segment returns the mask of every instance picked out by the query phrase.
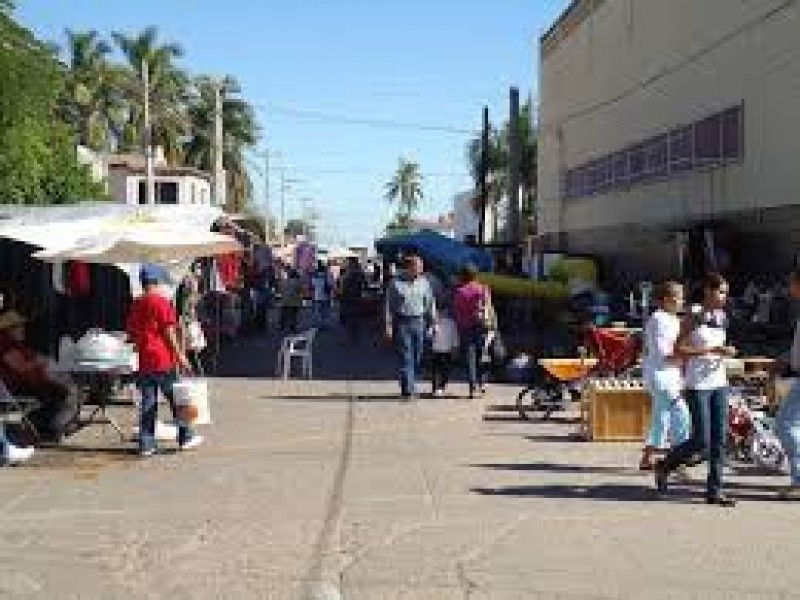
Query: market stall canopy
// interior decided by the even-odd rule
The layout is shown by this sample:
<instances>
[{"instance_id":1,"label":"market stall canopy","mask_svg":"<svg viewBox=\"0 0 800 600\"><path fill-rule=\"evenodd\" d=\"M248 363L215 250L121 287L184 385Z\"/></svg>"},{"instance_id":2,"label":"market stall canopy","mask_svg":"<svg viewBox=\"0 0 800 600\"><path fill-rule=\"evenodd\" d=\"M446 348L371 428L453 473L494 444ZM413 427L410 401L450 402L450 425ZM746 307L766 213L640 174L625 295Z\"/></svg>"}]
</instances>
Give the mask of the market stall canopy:
<instances>
[{"instance_id":1,"label":"market stall canopy","mask_svg":"<svg viewBox=\"0 0 800 600\"><path fill-rule=\"evenodd\" d=\"M338 247L329 250L326 256L329 261L337 261L346 260L350 258L357 258L358 256L356 253L346 248Z\"/></svg>"},{"instance_id":2,"label":"market stall canopy","mask_svg":"<svg viewBox=\"0 0 800 600\"><path fill-rule=\"evenodd\" d=\"M223 214L218 208L199 206L137 206L102 204L80 204L63 207L3 207L0 211L0 236L43 248L33 256L46 261L80 260L91 263L111 264L152 262L166 264L241 250L235 238L210 232L211 225Z\"/></svg>"},{"instance_id":3,"label":"market stall canopy","mask_svg":"<svg viewBox=\"0 0 800 600\"><path fill-rule=\"evenodd\" d=\"M493 264L490 254L484 250L472 247L438 233L430 231L400 235L385 238L376 242L376 250L385 257L390 257L405 252L413 252L419 254L428 265L435 270L441 271L445 274L451 275L467 264L474 264L480 271L487 272L492 270Z\"/></svg>"}]
</instances>

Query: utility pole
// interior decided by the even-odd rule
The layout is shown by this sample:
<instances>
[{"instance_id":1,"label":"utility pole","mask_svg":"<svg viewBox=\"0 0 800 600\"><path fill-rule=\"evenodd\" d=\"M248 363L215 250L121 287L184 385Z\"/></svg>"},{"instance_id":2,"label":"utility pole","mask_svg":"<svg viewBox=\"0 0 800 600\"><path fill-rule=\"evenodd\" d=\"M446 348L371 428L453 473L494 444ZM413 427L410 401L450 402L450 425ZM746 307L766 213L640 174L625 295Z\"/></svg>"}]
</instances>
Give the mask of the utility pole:
<instances>
[{"instance_id":1,"label":"utility pole","mask_svg":"<svg viewBox=\"0 0 800 600\"><path fill-rule=\"evenodd\" d=\"M216 79L213 83L214 95L214 146L213 155L214 159L213 170L213 199L212 204L219 206L224 204L225 196L224 191L226 187L225 182L223 160L223 133L222 110L222 83Z\"/></svg>"},{"instance_id":2,"label":"utility pole","mask_svg":"<svg viewBox=\"0 0 800 600\"><path fill-rule=\"evenodd\" d=\"M146 204L156 204L155 190L154 169L154 160L152 142L152 128L150 110L150 80L149 67L147 59L143 59L141 65L144 93L144 149L146 165L146 177L145 194Z\"/></svg>"},{"instance_id":3,"label":"utility pole","mask_svg":"<svg viewBox=\"0 0 800 600\"><path fill-rule=\"evenodd\" d=\"M488 183L489 161L489 110L487 105L483 110L483 123L481 143L480 187L480 204L479 221L478 242L481 247L485 244L486 214L488 203Z\"/></svg>"},{"instance_id":4,"label":"utility pole","mask_svg":"<svg viewBox=\"0 0 800 600\"><path fill-rule=\"evenodd\" d=\"M285 169L281 167L280 178L281 183L280 188L280 212L279 233L280 243L282 247L286 245L286 234L285 229L286 225L285 220L285 197L287 182L286 184Z\"/></svg>"},{"instance_id":5,"label":"utility pole","mask_svg":"<svg viewBox=\"0 0 800 600\"><path fill-rule=\"evenodd\" d=\"M520 99L518 87L512 87L510 91L509 148L509 178L507 224L506 238L509 243L518 243L520 239L520 190L521 168L520 109Z\"/></svg>"},{"instance_id":6,"label":"utility pole","mask_svg":"<svg viewBox=\"0 0 800 600\"><path fill-rule=\"evenodd\" d=\"M265 215L268 225L271 217L270 208L270 150L267 148L264 155L265 164L264 177L265 181L264 186L264 209Z\"/></svg>"}]
</instances>

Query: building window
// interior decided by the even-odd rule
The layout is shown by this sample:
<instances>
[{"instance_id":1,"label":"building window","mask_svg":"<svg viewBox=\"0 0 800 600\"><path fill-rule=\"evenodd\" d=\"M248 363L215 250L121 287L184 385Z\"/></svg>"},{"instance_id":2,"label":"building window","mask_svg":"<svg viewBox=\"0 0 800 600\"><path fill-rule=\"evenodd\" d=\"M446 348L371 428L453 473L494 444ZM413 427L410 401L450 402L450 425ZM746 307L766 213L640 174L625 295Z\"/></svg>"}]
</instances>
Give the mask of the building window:
<instances>
[{"instance_id":1,"label":"building window","mask_svg":"<svg viewBox=\"0 0 800 600\"><path fill-rule=\"evenodd\" d=\"M615 188L647 181L698 168L712 168L741 160L744 152L743 119L744 107L740 104L689 125L685 125L612 154L598 158L569 170L564 177L562 195L567 199L586 197Z\"/></svg>"},{"instance_id":2,"label":"building window","mask_svg":"<svg viewBox=\"0 0 800 600\"><path fill-rule=\"evenodd\" d=\"M693 127L690 125L673 130L669 135L669 166L670 172L677 172L689 170L693 169L694 143Z\"/></svg>"},{"instance_id":3,"label":"building window","mask_svg":"<svg viewBox=\"0 0 800 600\"><path fill-rule=\"evenodd\" d=\"M178 182L165 182L155 181L155 201L159 204L178 204ZM147 204L146 180L139 180L138 193L138 203L141 205Z\"/></svg>"},{"instance_id":4,"label":"building window","mask_svg":"<svg viewBox=\"0 0 800 600\"><path fill-rule=\"evenodd\" d=\"M669 147L668 143L669 139L668 135L663 135L655 138L648 142L645 148L646 157L645 174L650 178L662 177L668 174L669 170L668 156L669 152Z\"/></svg>"},{"instance_id":5,"label":"building window","mask_svg":"<svg viewBox=\"0 0 800 600\"><path fill-rule=\"evenodd\" d=\"M722 118L721 114L716 114L701 121L695 124L694 129L695 153L695 162L697 166L713 166L719 163L722 157Z\"/></svg>"},{"instance_id":6,"label":"building window","mask_svg":"<svg viewBox=\"0 0 800 600\"><path fill-rule=\"evenodd\" d=\"M639 182L645 178L646 158L645 146L642 144L630 148L629 152L629 180L633 183Z\"/></svg>"},{"instance_id":7,"label":"building window","mask_svg":"<svg viewBox=\"0 0 800 600\"><path fill-rule=\"evenodd\" d=\"M619 186L626 185L629 181L629 155L627 151L622 151L615 154L612 159L613 165L613 186Z\"/></svg>"},{"instance_id":8,"label":"building window","mask_svg":"<svg viewBox=\"0 0 800 600\"><path fill-rule=\"evenodd\" d=\"M741 105L726 110L722 114L722 158L727 161L741 159L743 151L742 134L743 128L742 117L743 117Z\"/></svg>"}]
</instances>

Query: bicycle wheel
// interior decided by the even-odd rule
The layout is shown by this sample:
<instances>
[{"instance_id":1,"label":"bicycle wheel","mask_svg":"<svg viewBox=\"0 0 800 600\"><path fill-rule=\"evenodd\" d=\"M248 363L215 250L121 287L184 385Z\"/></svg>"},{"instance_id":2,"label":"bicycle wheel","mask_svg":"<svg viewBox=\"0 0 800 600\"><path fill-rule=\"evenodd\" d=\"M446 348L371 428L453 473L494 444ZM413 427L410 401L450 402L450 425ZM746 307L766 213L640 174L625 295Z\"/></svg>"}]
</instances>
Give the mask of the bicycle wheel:
<instances>
[{"instance_id":1,"label":"bicycle wheel","mask_svg":"<svg viewBox=\"0 0 800 600\"><path fill-rule=\"evenodd\" d=\"M556 404L553 390L541 385L532 385L523 389L518 395L516 401L516 407L521 418L525 420L546 420L559 408Z\"/></svg>"}]
</instances>

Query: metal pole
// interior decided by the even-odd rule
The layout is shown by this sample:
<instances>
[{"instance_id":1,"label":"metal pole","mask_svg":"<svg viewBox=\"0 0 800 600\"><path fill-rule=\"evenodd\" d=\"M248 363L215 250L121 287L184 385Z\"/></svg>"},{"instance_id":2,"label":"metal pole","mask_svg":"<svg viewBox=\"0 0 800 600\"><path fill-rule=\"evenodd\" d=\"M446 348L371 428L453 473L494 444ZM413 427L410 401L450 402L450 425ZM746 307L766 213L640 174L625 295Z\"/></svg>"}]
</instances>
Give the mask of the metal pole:
<instances>
[{"instance_id":1,"label":"metal pole","mask_svg":"<svg viewBox=\"0 0 800 600\"><path fill-rule=\"evenodd\" d=\"M485 245L486 213L488 202L488 186L489 156L489 110L487 105L483 110L483 124L481 146L480 190L480 203L479 222L478 241L479 245Z\"/></svg>"},{"instance_id":2,"label":"metal pole","mask_svg":"<svg viewBox=\"0 0 800 600\"><path fill-rule=\"evenodd\" d=\"M149 66L147 60L143 59L141 64L144 92L144 138L146 166L146 185L145 190L146 204L156 204L154 172L154 162L152 142L152 130L150 110L150 81Z\"/></svg>"},{"instance_id":3,"label":"metal pole","mask_svg":"<svg viewBox=\"0 0 800 600\"><path fill-rule=\"evenodd\" d=\"M268 229L271 216L270 211L270 151L267 149L264 156L265 160L265 172L264 179L265 177L264 192L264 209L267 226ZM267 233L269 237L269 230Z\"/></svg>"},{"instance_id":4,"label":"metal pole","mask_svg":"<svg viewBox=\"0 0 800 600\"><path fill-rule=\"evenodd\" d=\"M213 204L219 206L225 203L225 184L223 158L223 133L222 110L222 84L218 81L213 81L214 95L214 155L213 178L214 183L213 198Z\"/></svg>"},{"instance_id":5,"label":"metal pole","mask_svg":"<svg viewBox=\"0 0 800 600\"><path fill-rule=\"evenodd\" d=\"M285 194L286 190L285 169L281 167L280 206L280 224L279 222L280 230L279 234L280 236L281 246L285 246Z\"/></svg>"},{"instance_id":6,"label":"metal pole","mask_svg":"<svg viewBox=\"0 0 800 600\"><path fill-rule=\"evenodd\" d=\"M520 97L518 88L512 87L510 91L509 148L509 178L507 224L506 238L508 242L515 243L520 242L520 190L521 168L520 109Z\"/></svg>"}]
</instances>

